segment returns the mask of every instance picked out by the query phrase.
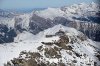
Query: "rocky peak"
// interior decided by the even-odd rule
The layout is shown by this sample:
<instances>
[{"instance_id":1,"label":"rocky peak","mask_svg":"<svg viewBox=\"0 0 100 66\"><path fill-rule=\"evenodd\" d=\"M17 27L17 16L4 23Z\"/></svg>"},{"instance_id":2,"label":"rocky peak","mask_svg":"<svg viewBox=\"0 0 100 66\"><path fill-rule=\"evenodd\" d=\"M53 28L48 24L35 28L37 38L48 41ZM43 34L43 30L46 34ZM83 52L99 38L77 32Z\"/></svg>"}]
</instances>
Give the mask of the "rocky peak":
<instances>
[{"instance_id":1,"label":"rocky peak","mask_svg":"<svg viewBox=\"0 0 100 66\"><path fill-rule=\"evenodd\" d=\"M71 28L65 28L64 27L65 31L59 31L61 25L59 25L54 27L45 31L44 31L44 37L41 38L45 41L40 43L40 44L41 45L36 48L37 50L36 52L32 52L22 51L19 56L20 57L12 59L10 62L6 62L8 63L4 65L7 66L13 66L11 65L16 66L16 65L19 66L78 66L82 65L83 66L83 65L88 66L88 65L93 66L98 66L100 61L99 60L99 55L95 55L99 52L98 51L92 44L91 40L87 39L83 33L79 32L78 31ZM51 35L48 37L46 37L47 31L48 33L49 34ZM55 33L60 33L59 32L64 34L59 36L58 34ZM53 29L57 30L55 31L52 33L51 33ZM51 31L49 33L48 30L49 30ZM52 35L52 34L56 34L57 35ZM39 34L42 34L43 35L42 33ZM78 32L75 32L76 31ZM73 32L75 33L72 33Z\"/></svg>"}]
</instances>

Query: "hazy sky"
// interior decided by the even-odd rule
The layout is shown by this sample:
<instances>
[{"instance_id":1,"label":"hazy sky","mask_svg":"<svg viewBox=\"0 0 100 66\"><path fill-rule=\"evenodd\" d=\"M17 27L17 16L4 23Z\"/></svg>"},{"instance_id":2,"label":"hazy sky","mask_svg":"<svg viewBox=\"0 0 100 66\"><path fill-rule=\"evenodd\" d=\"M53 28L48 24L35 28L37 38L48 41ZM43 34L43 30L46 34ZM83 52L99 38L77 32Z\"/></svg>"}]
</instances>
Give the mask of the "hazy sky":
<instances>
[{"instance_id":1,"label":"hazy sky","mask_svg":"<svg viewBox=\"0 0 100 66\"><path fill-rule=\"evenodd\" d=\"M90 3L94 1L95 0L0 0L0 8L5 9L5 8L8 9L15 9L28 8L41 8L54 7L60 7L66 5L70 5L76 3L82 3L82 2L86 3Z\"/></svg>"}]
</instances>

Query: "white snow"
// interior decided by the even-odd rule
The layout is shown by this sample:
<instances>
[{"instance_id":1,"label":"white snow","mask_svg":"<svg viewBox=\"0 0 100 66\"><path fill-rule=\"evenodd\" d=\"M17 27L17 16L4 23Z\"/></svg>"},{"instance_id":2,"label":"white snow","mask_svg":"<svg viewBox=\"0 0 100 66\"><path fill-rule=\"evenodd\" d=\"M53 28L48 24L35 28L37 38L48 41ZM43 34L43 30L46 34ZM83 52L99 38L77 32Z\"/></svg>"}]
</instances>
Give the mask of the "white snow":
<instances>
[{"instance_id":1,"label":"white snow","mask_svg":"<svg viewBox=\"0 0 100 66\"><path fill-rule=\"evenodd\" d=\"M14 42L17 42L29 40L34 38L35 36L33 34L26 31L23 32L18 34L17 37L14 38Z\"/></svg>"},{"instance_id":2,"label":"white snow","mask_svg":"<svg viewBox=\"0 0 100 66\"><path fill-rule=\"evenodd\" d=\"M2 45L0 45L0 66L4 66L2 65L7 62L8 61L9 61L14 58L18 57L20 52L23 51L27 50L26 51L38 52L37 47L41 46L41 44L42 46L41 41L51 42L49 41L55 40L59 40L59 37L56 36L51 38L46 38L45 36L46 34L50 34L50 35L55 33L61 29L62 29L67 32L69 33L67 34L71 36L75 35L73 36L80 34L78 33L81 33L76 30L72 28L61 26L63 25L57 25L52 28L50 28L48 29L43 31L36 35L35 35L30 34L32 33L24 32L20 34L15 38L16 42L4 44ZM97 60L94 56L95 50L94 48L87 44L91 43L93 44L95 44L91 42L93 41L87 41L89 40L82 42L78 41L80 42L73 44L74 46L74 51L75 51L81 54L86 53L88 56L89 57L93 59L94 61ZM62 50L61 53L63 57L63 59L62 57L64 64L65 62L65 61L69 59L73 59L73 57L74 55L71 56L65 53L67 52L64 50ZM53 62L58 62L58 59L49 59L47 57L47 61L48 60L52 63ZM77 59L79 63L80 62L80 58L79 61L77 57ZM88 59L84 60L87 61L87 60ZM23 41L20 41L21 40Z\"/></svg>"},{"instance_id":3,"label":"white snow","mask_svg":"<svg viewBox=\"0 0 100 66\"><path fill-rule=\"evenodd\" d=\"M9 61L14 58L17 58L19 56L20 52L25 50L26 51L32 51L37 52L37 47L41 45L41 43L33 41L22 41L24 42L19 42L11 43L4 45L0 45L0 66L4 66L2 65L7 62L8 61Z\"/></svg>"},{"instance_id":4,"label":"white snow","mask_svg":"<svg viewBox=\"0 0 100 66\"><path fill-rule=\"evenodd\" d=\"M79 35L80 32L73 28L67 27L65 27L61 25L57 25L53 27L43 31L36 35L34 35L28 32L24 32L19 34L18 35L14 40L16 40L12 43L0 44L0 66L4 66L2 65L7 62L8 61L9 61L14 58L17 58L18 57L20 52L25 50L27 51L31 51L38 52L37 47L42 45L41 42L41 41L50 42L53 40L59 40L59 37L57 36L50 38L45 38L45 35L49 35L50 33L50 35L54 34L60 30L61 29L65 31L68 36L75 36ZM83 3L79 4L75 4L69 7L64 7L65 11L63 11L59 8L50 8L40 11L36 11L35 14L37 14L37 15L46 19L48 19L48 18L52 20L56 17L66 17L71 18L73 16L78 17L83 15L81 14L91 15L95 15L93 14L88 13L86 12L93 11L97 11L97 10L96 6L97 7L95 3L90 4L92 5L88 5L86 4ZM94 57L94 54L96 50L92 47L91 46L91 45L97 47L95 48L99 48L100 47L99 42L93 42L92 40L88 39L87 41L81 42L80 40L76 43L73 44L74 48L74 52L75 51L81 54L85 53L89 56L84 60L84 63L87 62L85 63L89 62L89 59L96 61L98 59ZM30 20L29 20L32 15L30 14L23 14L25 15L20 15L16 17L10 19L6 18L5 19L1 18L0 20L0 24L5 23L3 24L8 24L8 26L13 27L14 27L15 23L15 19L21 19L19 18L23 19L19 23L23 28L27 28L28 30ZM63 50L62 49L61 53L63 57L64 63L66 63L66 58L68 61L68 57L70 59L73 59L73 56L75 55L71 56L65 53L67 52ZM56 59L46 59L49 60L52 64L52 62L56 62L57 64L58 60ZM79 61L78 62L79 64L81 60L82 62L83 60L79 58L75 58ZM75 14L73 13L77 13L77 15ZM79 66L78 64L77 66ZM85 64L84 66L86 66Z\"/></svg>"},{"instance_id":5,"label":"white snow","mask_svg":"<svg viewBox=\"0 0 100 66\"><path fill-rule=\"evenodd\" d=\"M68 19L71 19L72 21L72 17L80 17L84 15L95 15L95 13L93 13L93 11L96 12L98 11L98 5L96 3L92 2L91 4L82 3L78 4L74 4L70 6L66 6L62 8L48 8L44 10L40 11L33 12L35 13L35 14L46 19L48 18L52 20L56 17L64 17Z\"/></svg>"},{"instance_id":6,"label":"white snow","mask_svg":"<svg viewBox=\"0 0 100 66\"><path fill-rule=\"evenodd\" d=\"M59 9L61 8L50 8L46 9L42 11L36 11L36 13L37 15L46 19L49 18L52 20L56 17L65 17L62 15L66 14L64 12Z\"/></svg>"},{"instance_id":7,"label":"white snow","mask_svg":"<svg viewBox=\"0 0 100 66\"><path fill-rule=\"evenodd\" d=\"M17 24L20 24L22 28L25 28L28 29L29 25L31 14L29 13L28 14L23 14L16 17L15 17L15 21ZM16 20L19 20L19 21ZM19 21L21 21L19 22Z\"/></svg>"},{"instance_id":8,"label":"white snow","mask_svg":"<svg viewBox=\"0 0 100 66\"><path fill-rule=\"evenodd\" d=\"M56 37L49 38L45 38L41 41L43 42L47 42L58 41L60 39L59 36L54 36Z\"/></svg>"}]
</instances>

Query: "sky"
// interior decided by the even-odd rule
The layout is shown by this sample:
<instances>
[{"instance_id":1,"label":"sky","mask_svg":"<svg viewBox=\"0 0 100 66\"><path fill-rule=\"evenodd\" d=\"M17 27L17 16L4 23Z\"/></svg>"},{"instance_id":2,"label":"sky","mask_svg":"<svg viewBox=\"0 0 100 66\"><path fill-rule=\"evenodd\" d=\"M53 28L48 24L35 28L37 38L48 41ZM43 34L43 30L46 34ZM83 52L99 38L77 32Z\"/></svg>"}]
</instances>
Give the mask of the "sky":
<instances>
[{"instance_id":1,"label":"sky","mask_svg":"<svg viewBox=\"0 0 100 66\"><path fill-rule=\"evenodd\" d=\"M3 9L16 9L29 8L41 8L54 7L59 7L69 5L74 4L77 3L75 4L79 3L83 3L81 2L88 3L94 2L94 0L0 0L0 8Z\"/></svg>"}]
</instances>

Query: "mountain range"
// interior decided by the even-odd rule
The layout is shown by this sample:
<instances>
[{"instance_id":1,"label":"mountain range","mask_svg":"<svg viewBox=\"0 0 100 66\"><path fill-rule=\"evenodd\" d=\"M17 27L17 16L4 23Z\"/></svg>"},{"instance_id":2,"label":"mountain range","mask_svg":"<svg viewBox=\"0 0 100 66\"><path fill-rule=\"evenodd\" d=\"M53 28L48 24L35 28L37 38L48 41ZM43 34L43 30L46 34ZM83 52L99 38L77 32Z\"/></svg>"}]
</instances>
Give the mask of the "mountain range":
<instances>
[{"instance_id":1,"label":"mountain range","mask_svg":"<svg viewBox=\"0 0 100 66\"><path fill-rule=\"evenodd\" d=\"M16 33L16 35L12 36L9 36L13 38L18 35L17 34L18 33L20 33L24 31L28 31L34 34L40 33L39 32L51 27L52 27L58 24L61 24L68 27L72 27L82 32L86 35L91 39L95 41L100 41L100 29L99 31L100 27L99 20L100 19L99 14L99 10L98 12L99 6L99 5L95 3L88 4L82 3L79 4L75 4L70 6L66 6L59 8L50 8L42 10L36 11L30 12L32 13L18 14L10 13L6 11L0 10L1 11L0 14L0 23L1 27L3 27L0 29L4 28L2 25L4 25L8 27L7 29L13 28L11 29L15 30L12 32ZM6 36L7 32L2 32L4 31L0 30L1 34L0 35L4 38L5 36L2 35L2 33L5 33ZM3 41L0 40L1 44L4 40L5 39L2 39ZM9 42L9 39L8 41L5 42ZM10 41L14 41L12 40L10 40ZM6 29L2 29L4 30Z\"/></svg>"},{"instance_id":2,"label":"mountain range","mask_svg":"<svg viewBox=\"0 0 100 66\"><path fill-rule=\"evenodd\" d=\"M76 4L69 6L65 6L58 8L48 8L43 10L35 11L34 11L30 13L25 13L19 14L2 10L0 10L0 66L100 66L100 48L99 50L100 44L100 24L99 20L100 16L99 11L99 5L95 3L88 4L82 3L78 4Z\"/></svg>"}]
</instances>

